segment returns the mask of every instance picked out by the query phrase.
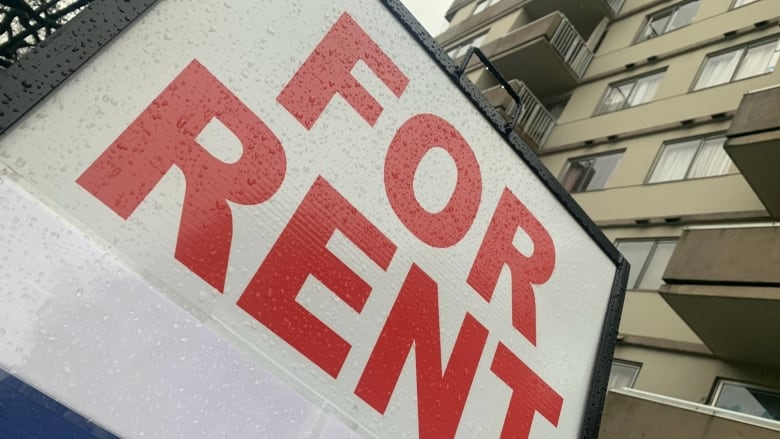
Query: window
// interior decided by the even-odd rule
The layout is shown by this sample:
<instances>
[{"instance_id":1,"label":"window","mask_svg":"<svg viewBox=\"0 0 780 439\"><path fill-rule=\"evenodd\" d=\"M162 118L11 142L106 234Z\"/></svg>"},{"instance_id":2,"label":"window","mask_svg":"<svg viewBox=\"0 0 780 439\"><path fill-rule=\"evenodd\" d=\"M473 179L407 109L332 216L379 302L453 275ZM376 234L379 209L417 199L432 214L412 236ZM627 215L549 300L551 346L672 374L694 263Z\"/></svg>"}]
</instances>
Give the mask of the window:
<instances>
[{"instance_id":1,"label":"window","mask_svg":"<svg viewBox=\"0 0 780 439\"><path fill-rule=\"evenodd\" d=\"M623 155L623 151L601 155L584 157L572 159L568 162L561 179L563 185L566 190L573 193L601 189L605 187Z\"/></svg>"},{"instance_id":2,"label":"window","mask_svg":"<svg viewBox=\"0 0 780 439\"><path fill-rule=\"evenodd\" d=\"M648 16L642 30L637 38L637 42L644 41L658 36L682 27L691 23L701 3L701 0L694 0L680 3L671 8L669 8Z\"/></svg>"},{"instance_id":3,"label":"window","mask_svg":"<svg viewBox=\"0 0 780 439\"><path fill-rule=\"evenodd\" d=\"M660 239L656 240L622 240L617 242L616 247L631 264L627 289L650 290L657 290L663 283L662 276L671 257L677 242L677 239Z\"/></svg>"},{"instance_id":4,"label":"window","mask_svg":"<svg viewBox=\"0 0 780 439\"><path fill-rule=\"evenodd\" d=\"M775 38L771 40L765 40L730 49L725 52L709 55L705 60L698 78L695 84L694 91L750 77L773 72L780 56L780 39Z\"/></svg>"},{"instance_id":5,"label":"window","mask_svg":"<svg viewBox=\"0 0 780 439\"><path fill-rule=\"evenodd\" d=\"M712 405L721 408L764 418L773 420L780 421L780 391L773 389L757 386L735 381L718 379Z\"/></svg>"},{"instance_id":6,"label":"window","mask_svg":"<svg viewBox=\"0 0 780 439\"><path fill-rule=\"evenodd\" d=\"M451 58L455 59L465 55L470 47L479 47L485 39L487 32L485 32L464 41L451 49L448 54Z\"/></svg>"},{"instance_id":7,"label":"window","mask_svg":"<svg viewBox=\"0 0 780 439\"><path fill-rule=\"evenodd\" d=\"M602 102L597 110L596 114L602 114L638 105L650 101L654 96L662 78L665 72L661 71L637 78L622 82L610 85L604 97Z\"/></svg>"},{"instance_id":8,"label":"window","mask_svg":"<svg viewBox=\"0 0 780 439\"><path fill-rule=\"evenodd\" d=\"M477 3L477 4L475 9L473 13L473 15L475 15L483 11L489 7L499 2L501 0L482 0Z\"/></svg>"},{"instance_id":9,"label":"window","mask_svg":"<svg viewBox=\"0 0 780 439\"><path fill-rule=\"evenodd\" d=\"M723 134L718 136L702 137L686 140L665 143L654 168L648 180L649 183L698 178L725 174L731 166L731 160L723 148L726 138Z\"/></svg>"},{"instance_id":10,"label":"window","mask_svg":"<svg viewBox=\"0 0 780 439\"><path fill-rule=\"evenodd\" d=\"M735 1L732 7L735 8L736 8L747 5L756 1L758 0L735 0Z\"/></svg>"},{"instance_id":11,"label":"window","mask_svg":"<svg viewBox=\"0 0 780 439\"><path fill-rule=\"evenodd\" d=\"M613 360L610 371L609 379L607 389L622 388L632 388L635 382L641 367L640 364L626 362L619 360Z\"/></svg>"}]
</instances>

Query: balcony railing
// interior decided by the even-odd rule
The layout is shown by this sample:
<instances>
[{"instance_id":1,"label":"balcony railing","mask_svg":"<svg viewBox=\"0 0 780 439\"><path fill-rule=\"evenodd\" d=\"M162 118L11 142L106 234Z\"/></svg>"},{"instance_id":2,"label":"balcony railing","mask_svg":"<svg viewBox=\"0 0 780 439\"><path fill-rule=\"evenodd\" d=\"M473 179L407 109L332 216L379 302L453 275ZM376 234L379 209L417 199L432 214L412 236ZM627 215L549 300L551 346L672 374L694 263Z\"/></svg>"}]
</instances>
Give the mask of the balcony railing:
<instances>
[{"instance_id":1,"label":"balcony railing","mask_svg":"<svg viewBox=\"0 0 780 439\"><path fill-rule=\"evenodd\" d=\"M537 147L541 147L546 141L556 122L555 118L551 115L525 84L517 80L513 80L508 82L519 97L522 106L521 113L516 126L518 128L535 142ZM484 94L493 105L497 107L506 114L508 118L511 118L516 110L516 105L509 95L498 86L484 91Z\"/></svg>"},{"instance_id":2,"label":"balcony railing","mask_svg":"<svg viewBox=\"0 0 780 439\"><path fill-rule=\"evenodd\" d=\"M550 41L552 45L577 75L581 78L585 71L592 60L594 55L584 40L570 22L564 16L561 21Z\"/></svg>"}]
</instances>

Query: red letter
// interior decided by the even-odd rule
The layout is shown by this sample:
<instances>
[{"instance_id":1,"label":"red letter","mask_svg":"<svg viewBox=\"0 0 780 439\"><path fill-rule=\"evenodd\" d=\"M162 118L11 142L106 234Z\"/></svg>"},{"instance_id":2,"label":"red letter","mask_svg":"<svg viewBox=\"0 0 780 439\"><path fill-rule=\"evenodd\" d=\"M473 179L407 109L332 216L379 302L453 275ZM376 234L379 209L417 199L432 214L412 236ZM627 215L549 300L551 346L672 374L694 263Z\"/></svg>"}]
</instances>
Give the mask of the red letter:
<instances>
[{"instance_id":1,"label":"red letter","mask_svg":"<svg viewBox=\"0 0 780 439\"><path fill-rule=\"evenodd\" d=\"M499 202L468 277L468 282L485 300L490 301L498 280L501 270L505 264L509 267L512 277L512 325L521 332L531 343L536 344L536 318L534 293L531 284L541 284L547 281L553 272L555 260L555 250L551 237L544 227L525 206L506 188ZM534 249L531 256L524 256L512 243L518 227L523 229L533 241Z\"/></svg>"},{"instance_id":2,"label":"red letter","mask_svg":"<svg viewBox=\"0 0 780 439\"><path fill-rule=\"evenodd\" d=\"M409 119L399 128L390 145L385 162L385 187L389 201L401 222L420 239L431 246L442 248L454 245L463 238L472 225L480 203L482 187L479 165L469 145L459 132L445 120L430 114L419 114ZM440 147L447 151L455 162L457 171L457 182L451 198L445 208L437 213L430 213L421 206L415 196L413 186L415 174L420 162L427 152L435 147Z\"/></svg>"},{"instance_id":3,"label":"red letter","mask_svg":"<svg viewBox=\"0 0 780 439\"><path fill-rule=\"evenodd\" d=\"M286 161L281 143L264 123L198 61L193 60L77 180L79 184L126 220L153 189L173 165L179 167L186 177L186 189L175 254L178 260L219 291L223 291L232 237L232 215L227 201L248 205L264 202L277 191L285 175ZM196 138L214 116L232 131L242 143L243 153L238 162L227 164L215 158L196 142Z\"/></svg>"},{"instance_id":4,"label":"red letter","mask_svg":"<svg viewBox=\"0 0 780 439\"><path fill-rule=\"evenodd\" d=\"M337 376L352 346L297 302L296 298L308 276L312 275L332 291L357 312L361 311L372 288L325 247L335 230L339 230L354 243L373 261L383 269L387 269L397 247L322 178L318 177L236 304L333 377Z\"/></svg>"},{"instance_id":5,"label":"red letter","mask_svg":"<svg viewBox=\"0 0 780 439\"><path fill-rule=\"evenodd\" d=\"M335 94L340 94L371 126L375 124L383 108L352 75L351 71L359 60L364 61L391 91L398 97L404 92L409 80L383 51L349 15L344 12L279 95L276 100L293 115L306 129L311 129Z\"/></svg>"},{"instance_id":6,"label":"red letter","mask_svg":"<svg viewBox=\"0 0 780 439\"><path fill-rule=\"evenodd\" d=\"M499 342L491 368L494 373L512 389L512 394L502 430L501 439L518 438L528 438L534 415L537 411L553 425L557 427L563 400L555 391L501 343Z\"/></svg>"},{"instance_id":7,"label":"red letter","mask_svg":"<svg viewBox=\"0 0 780 439\"><path fill-rule=\"evenodd\" d=\"M487 337L488 332L471 314L466 314L445 371L442 374L437 284L416 265L412 265L358 384L355 393L380 413L384 413L413 344L416 350L416 369L419 433L420 438L441 438L454 437L466 402Z\"/></svg>"}]
</instances>

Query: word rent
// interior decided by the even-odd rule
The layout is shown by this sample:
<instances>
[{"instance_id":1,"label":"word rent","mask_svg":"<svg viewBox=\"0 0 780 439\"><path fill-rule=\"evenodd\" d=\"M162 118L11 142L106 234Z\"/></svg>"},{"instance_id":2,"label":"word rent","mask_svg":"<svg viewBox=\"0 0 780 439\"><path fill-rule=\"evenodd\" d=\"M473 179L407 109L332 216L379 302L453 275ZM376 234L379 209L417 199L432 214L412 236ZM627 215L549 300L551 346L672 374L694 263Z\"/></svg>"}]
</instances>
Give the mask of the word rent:
<instances>
[{"instance_id":1,"label":"word rent","mask_svg":"<svg viewBox=\"0 0 780 439\"><path fill-rule=\"evenodd\" d=\"M194 59L82 174L76 182L124 219L128 219L172 167L178 167L187 179L174 257L217 291L224 292L233 232L231 204L252 206L269 200L281 186L288 172L284 146L270 128L198 61ZM360 314L373 288L325 246L336 231L352 241L372 263L386 272L398 246L320 175L313 183L235 305L336 379L353 345L295 300L309 275L314 277L356 312ZM454 437L490 331L470 313L466 312L449 359L442 365L438 283L419 266L412 263L353 393L380 414L385 413L407 357L415 350L419 436L423 438ZM399 126L387 150L384 165L384 181L387 200L400 221L417 239L435 248L448 248L461 240L473 224L483 194L480 167L469 144L452 124L433 114L415 114ZM276 101L309 131L337 94L372 128L384 109L350 73L357 62L364 62L398 99L402 96L410 80L348 14L342 15L278 95ZM533 286L547 282L555 265L555 249L548 231L509 189L504 189L467 277L468 288L490 303L502 268L511 271L512 325L531 343L536 346L536 312ZM527 437L536 411L553 425L557 425L564 400L503 343L498 342L489 368L511 391L501 437ZM458 181L444 209L431 214L417 201L413 186L414 174L425 154L434 147L443 148L455 163ZM196 141L196 137L215 117L241 141L243 153L235 163L220 162ZM533 254L524 256L511 242L520 228L533 240Z\"/></svg>"}]
</instances>

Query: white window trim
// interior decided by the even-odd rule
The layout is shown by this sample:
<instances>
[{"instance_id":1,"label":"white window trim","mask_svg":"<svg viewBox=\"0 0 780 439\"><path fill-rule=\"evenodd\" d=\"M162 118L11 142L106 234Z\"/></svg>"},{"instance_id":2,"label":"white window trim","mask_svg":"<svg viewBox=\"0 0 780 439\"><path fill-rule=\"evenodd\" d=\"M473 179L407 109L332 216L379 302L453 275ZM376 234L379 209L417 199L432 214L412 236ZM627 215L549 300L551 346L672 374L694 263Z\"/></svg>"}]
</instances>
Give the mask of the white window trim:
<instances>
[{"instance_id":1,"label":"white window trim","mask_svg":"<svg viewBox=\"0 0 780 439\"><path fill-rule=\"evenodd\" d=\"M679 8L689 3L696 1L704 1L702 0L685 0L674 5L649 14L646 16L640 29L634 40L634 44L654 39L666 34L685 27L693 23L693 17L691 22L677 28L669 30L668 28L671 24L675 15L679 10ZM646 30L653 18L668 12L672 12L671 16L665 27L665 30L659 34L653 37L645 38Z\"/></svg>"},{"instance_id":2,"label":"white window trim","mask_svg":"<svg viewBox=\"0 0 780 439\"><path fill-rule=\"evenodd\" d=\"M611 365L611 367L617 364L626 367L634 369L634 373L629 385L621 388L633 388L637 380L642 367L642 363L613 358ZM611 368L610 370L610 377L611 375ZM617 388L616 386L612 388Z\"/></svg>"},{"instance_id":3,"label":"white window trim","mask_svg":"<svg viewBox=\"0 0 780 439\"><path fill-rule=\"evenodd\" d=\"M721 138L725 138L726 132L703 135L664 141L646 178L644 183L649 185L683 181L694 180L704 178L708 178L717 177L730 174L731 165L725 173L699 177L690 177L689 175L698 156L701 151L702 147L706 141ZM667 147L671 145L687 142L699 139L699 144L695 153L687 167L684 178L653 181L651 180Z\"/></svg>"},{"instance_id":4,"label":"white window trim","mask_svg":"<svg viewBox=\"0 0 780 439\"><path fill-rule=\"evenodd\" d=\"M662 82L666 68L654 71L624 80L612 83L608 85L599 102L593 115L593 116L597 116L636 107L637 106L652 102L654 99L655 93L654 91L654 96L647 100L635 105L627 105L635 87L640 80L660 74L661 75L658 81L660 87L660 82ZM632 90L628 95L620 107L609 111L604 111L606 100L611 90L612 90L631 83L633 83Z\"/></svg>"},{"instance_id":5,"label":"white window trim","mask_svg":"<svg viewBox=\"0 0 780 439\"><path fill-rule=\"evenodd\" d=\"M585 155L568 159L562 171L558 180L563 184L566 176L574 163L593 159L597 159L600 157L605 157L613 155L620 156L616 165L612 172L614 173L620 163L620 161L625 152L625 149L619 149L601 153ZM596 189L572 191L570 193L581 193L607 189L607 186L612 176L611 173L606 182L604 187Z\"/></svg>"},{"instance_id":6,"label":"white window trim","mask_svg":"<svg viewBox=\"0 0 780 439\"><path fill-rule=\"evenodd\" d=\"M690 92L704 90L719 86L730 84L734 82L758 77L774 73L775 69L762 73L738 79L734 79L741 66L745 59L747 53L750 48L762 45L773 41L777 44L775 50L776 53L780 53L780 36L775 36L750 42L719 51L707 54L701 64L691 87ZM700 88L697 86L704 72L707 62L710 58L737 51L741 51L740 57L729 80L725 82ZM775 67L780 61L775 60Z\"/></svg>"},{"instance_id":7,"label":"white window trim","mask_svg":"<svg viewBox=\"0 0 780 439\"><path fill-rule=\"evenodd\" d=\"M762 419L767 419L773 422L779 422L775 420L738 411L727 409L716 405L723 389L724 385L729 384L741 387L759 390L780 395L780 389L754 384L740 380L717 377L715 381L714 388L709 404L711 406L723 410L727 410L736 413L740 413L741 415L750 416Z\"/></svg>"},{"instance_id":8,"label":"white window trim","mask_svg":"<svg viewBox=\"0 0 780 439\"><path fill-rule=\"evenodd\" d=\"M730 9L736 9L749 5L758 1L759 0L748 0L744 3L740 3L740 1L746 1L744 0L734 0L732 4Z\"/></svg>"},{"instance_id":9,"label":"white window trim","mask_svg":"<svg viewBox=\"0 0 780 439\"><path fill-rule=\"evenodd\" d=\"M642 283L652 260L660 243L674 242L676 246L679 242L679 237L660 237L658 238L625 238L617 239L614 243L616 247L622 242L652 242L653 244L646 257L641 267L631 267L631 269L637 268L640 270L635 279L633 285L626 285L626 290L637 291L657 291L657 289L643 289L639 287Z\"/></svg>"}]
</instances>

